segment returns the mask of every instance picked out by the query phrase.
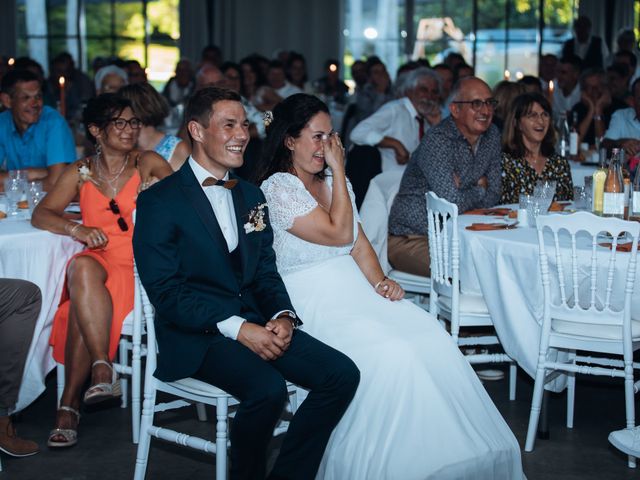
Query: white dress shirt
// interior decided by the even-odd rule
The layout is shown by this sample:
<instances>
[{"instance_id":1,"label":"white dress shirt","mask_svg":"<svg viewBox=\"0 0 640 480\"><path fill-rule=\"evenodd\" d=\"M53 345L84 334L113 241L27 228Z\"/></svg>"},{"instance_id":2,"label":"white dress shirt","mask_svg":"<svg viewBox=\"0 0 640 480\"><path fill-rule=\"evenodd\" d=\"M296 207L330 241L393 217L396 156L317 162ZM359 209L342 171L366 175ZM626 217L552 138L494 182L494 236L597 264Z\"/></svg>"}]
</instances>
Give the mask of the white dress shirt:
<instances>
[{"instance_id":1,"label":"white dress shirt","mask_svg":"<svg viewBox=\"0 0 640 480\"><path fill-rule=\"evenodd\" d=\"M238 232L231 190L220 186L215 186L203 187L202 182L207 178L213 175L199 164L190 155L189 160L189 164L198 182L208 199L222 232L227 244L230 253L238 247ZM246 320L239 316L234 315L225 320L218 322L217 325L220 332L226 337L236 339L241 326ZM229 176L227 172L222 180L227 180Z\"/></svg>"},{"instance_id":2,"label":"white dress shirt","mask_svg":"<svg viewBox=\"0 0 640 480\"><path fill-rule=\"evenodd\" d=\"M190 156L188 162L198 182L208 199L227 244L229 252L234 251L238 245L238 232L236 218L231 190L220 186L212 186L206 187L202 186L203 181L213 175L199 164ZM226 319L217 323L218 330L226 337L236 340L240 329L242 325L246 320L240 316L234 315ZM287 309L276 313L271 319L272 320L287 312L291 317L295 318L295 313ZM228 180L229 176L228 171L221 180Z\"/></svg>"},{"instance_id":3,"label":"white dress shirt","mask_svg":"<svg viewBox=\"0 0 640 480\"><path fill-rule=\"evenodd\" d=\"M612 140L631 139L640 139L640 121L637 116L634 108L626 108L615 111L612 116L609 127L605 134L605 138Z\"/></svg>"},{"instance_id":4,"label":"white dress shirt","mask_svg":"<svg viewBox=\"0 0 640 480\"><path fill-rule=\"evenodd\" d=\"M563 113L565 113L570 110L580 101L581 93L580 85L578 82L572 91L568 96L565 96L561 88L557 87L557 79L555 82L556 87L554 91L552 109L554 116L556 119Z\"/></svg>"},{"instance_id":5,"label":"white dress shirt","mask_svg":"<svg viewBox=\"0 0 640 480\"><path fill-rule=\"evenodd\" d=\"M350 135L351 142L360 145L376 146L384 137L390 137L400 141L411 155L420 143L419 134L419 124L416 118L418 114L412 103L406 96L386 103L373 114L355 126ZM397 163L394 150L390 148L379 148L382 161L382 171L404 170L405 166ZM430 127L428 123L424 118L424 129L425 133Z\"/></svg>"}]
</instances>

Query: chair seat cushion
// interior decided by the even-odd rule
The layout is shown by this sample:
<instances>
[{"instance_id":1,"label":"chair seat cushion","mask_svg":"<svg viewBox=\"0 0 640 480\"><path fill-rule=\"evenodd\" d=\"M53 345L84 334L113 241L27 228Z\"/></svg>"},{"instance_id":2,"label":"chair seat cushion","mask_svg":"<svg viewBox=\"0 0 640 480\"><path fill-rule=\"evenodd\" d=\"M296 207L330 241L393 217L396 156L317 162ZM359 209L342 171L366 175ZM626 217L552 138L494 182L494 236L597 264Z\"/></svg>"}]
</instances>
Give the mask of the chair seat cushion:
<instances>
[{"instance_id":1,"label":"chair seat cushion","mask_svg":"<svg viewBox=\"0 0 640 480\"><path fill-rule=\"evenodd\" d=\"M480 295L464 294L460 294L459 299L459 311L462 316L464 314L469 315L488 315L488 309L484 297ZM443 295L438 295L438 308L451 312L451 298Z\"/></svg>"},{"instance_id":2,"label":"chair seat cushion","mask_svg":"<svg viewBox=\"0 0 640 480\"><path fill-rule=\"evenodd\" d=\"M618 326L611 326L599 324L590 324L567 321L559 320L554 320L552 324L552 330L557 333L565 334L574 336L589 337L613 340L622 340L622 328ZM640 338L640 320L635 320L631 319L631 335L634 340Z\"/></svg>"}]
</instances>

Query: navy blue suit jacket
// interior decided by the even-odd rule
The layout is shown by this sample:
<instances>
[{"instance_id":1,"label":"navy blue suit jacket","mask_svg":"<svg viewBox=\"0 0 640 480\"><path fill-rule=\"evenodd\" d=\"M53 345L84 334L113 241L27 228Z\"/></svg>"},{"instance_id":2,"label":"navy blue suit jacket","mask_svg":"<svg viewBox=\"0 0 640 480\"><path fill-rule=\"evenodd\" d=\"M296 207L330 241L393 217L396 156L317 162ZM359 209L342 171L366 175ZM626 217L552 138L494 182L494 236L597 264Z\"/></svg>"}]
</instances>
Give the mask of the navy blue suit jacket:
<instances>
[{"instance_id":1,"label":"navy blue suit jacket","mask_svg":"<svg viewBox=\"0 0 640 480\"><path fill-rule=\"evenodd\" d=\"M237 224L241 262L241 276L236 275L225 240L212 208L189 165L186 161L181 169L140 194L137 201L137 217L133 239L134 254L141 280L156 311L155 323L159 353L155 377L168 381L190 376L198 370L208 348L224 339L216 324L234 315L240 316L251 322L262 325L280 310L294 310L275 264L275 254L272 248L273 235L265 208L266 229L246 234L244 227L250 211L266 201L260 189L241 179L232 192Z\"/></svg>"}]
</instances>

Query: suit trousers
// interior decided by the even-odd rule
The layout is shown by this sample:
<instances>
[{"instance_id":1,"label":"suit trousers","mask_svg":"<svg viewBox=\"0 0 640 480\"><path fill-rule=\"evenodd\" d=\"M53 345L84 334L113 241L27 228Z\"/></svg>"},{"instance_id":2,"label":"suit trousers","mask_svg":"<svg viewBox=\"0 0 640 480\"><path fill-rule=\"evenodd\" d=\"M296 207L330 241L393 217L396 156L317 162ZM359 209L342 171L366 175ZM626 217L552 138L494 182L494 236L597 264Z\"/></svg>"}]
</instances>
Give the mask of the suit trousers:
<instances>
[{"instance_id":1,"label":"suit trousers","mask_svg":"<svg viewBox=\"0 0 640 480\"><path fill-rule=\"evenodd\" d=\"M1 278L0 283L0 416L6 415L16 404L27 355L32 339L33 333L41 308L41 294L39 288L33 283L22 280Z\"/></svg>"},{"instance_id":2,"label":"suit trousers","mask_svg":"<svg viewBox=\"0 0 640 480\"><path fill-rule=\"evenodd\" d=\"M280 358L273 361L266 361L237 341L219 335L209 348L202 365L194 377L223 389L241 401L231 426L230 437L230 479L264 479L266 472L267 448L276 424L282 412L288 396L286 382L287 380L311 391L292 419L282 444L279 455L269 478L276 479L314 479L330 435L351 401L358 385L360 376L356 365L345 355L315 339L302 331L296 329L289 347Z\"/></svg>"},{"instance_id":3,"label":"suit trousers","mask_svg":"<svg viewBox=\"0 0 640 480\"><path fill-rule=\"evenodd\" d=\"M415 235L409 235L405 236L401 235L389 235L387 252L389 262L394 269L404 272L427 277L430 276L430 261L428 241L427 236Z\"/></svg>"}]
</instances>

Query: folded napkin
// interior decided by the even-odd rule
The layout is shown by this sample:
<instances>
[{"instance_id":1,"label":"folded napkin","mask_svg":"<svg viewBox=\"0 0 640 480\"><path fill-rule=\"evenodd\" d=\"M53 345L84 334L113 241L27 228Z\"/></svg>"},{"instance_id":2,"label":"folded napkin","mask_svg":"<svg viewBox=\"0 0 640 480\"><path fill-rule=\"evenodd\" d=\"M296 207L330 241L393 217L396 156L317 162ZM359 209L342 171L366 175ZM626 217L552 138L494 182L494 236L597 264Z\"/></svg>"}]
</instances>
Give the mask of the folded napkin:
<instances>
[{"instance_id":1,"label":"folded napkin","mask_svg":"<svg viewBox=\"0 0 640 480\"><path fill-rule=\"evenodd\" d=\"M20 209L27 209L29 208L28 201L24 200L17 202L17 207Z\"/></svg>"},{"instance_id":2,"label":"folded napkin","mask_svg":"<svg viewBox=\"0 0 640 480\"><path fill-rule=\"evenodd\" d=\"M511 212L511 208L504 208L483 208L475 209L464 212L465 215L476 215L497 216L503 216L507 215Z\"/></svg>"},{"instance_id":3,"label":"folded napkin","mask_svg":"<svg viewBox=\"0 0 640 480\"><path fill-rule=\"evenodd\" d=\"M632 244L630 241L629 243L617 244L617 246L616 251L625 252L631 252ZM612 243L608 242L604 242L606 243L599 243L600 246L610 249L612 248Z\"/></svg>"},{"instance_id":4,"label":"folded napkin","mask_svg":"<svg viewBox=\"0 0 640 480\"><path fill-rule=\"evenodd\" d=\"M4 211L0 211L0 219L3 219L7 217L7 215Z\"/></svg>"},{"instance_id":5,"label":"folded napkin","mask_svg":"<svg viewBox=\"0 0 640 480\"><path fill-rule=\"evenodd\" d=\"M466 227L467 230L480 231L502 230L511 229L515 228L515 224L497 223L474 223Z\"/></svg>"},{"instance_id":6,"label":"folded napkin","mask_svg":"<svg viewBox=\"0 0 640 480\"><path fill-rule=\"evenodd\" d=\"M564 211L564 209L572 202L558 202L554 201L549 208L550 213L551 212L557 212Z\"/></svg>"}]
</instances>

